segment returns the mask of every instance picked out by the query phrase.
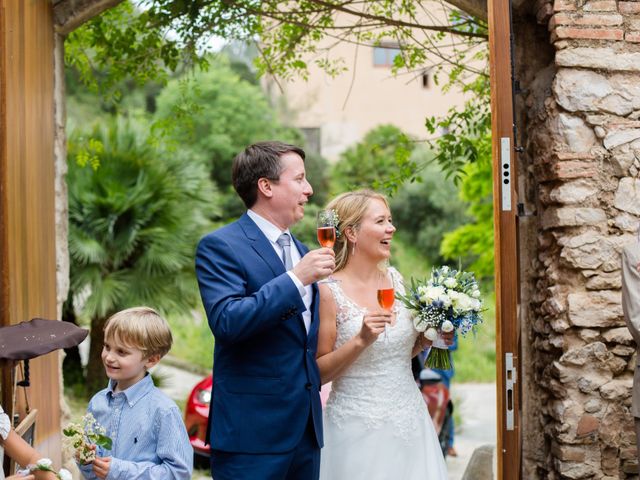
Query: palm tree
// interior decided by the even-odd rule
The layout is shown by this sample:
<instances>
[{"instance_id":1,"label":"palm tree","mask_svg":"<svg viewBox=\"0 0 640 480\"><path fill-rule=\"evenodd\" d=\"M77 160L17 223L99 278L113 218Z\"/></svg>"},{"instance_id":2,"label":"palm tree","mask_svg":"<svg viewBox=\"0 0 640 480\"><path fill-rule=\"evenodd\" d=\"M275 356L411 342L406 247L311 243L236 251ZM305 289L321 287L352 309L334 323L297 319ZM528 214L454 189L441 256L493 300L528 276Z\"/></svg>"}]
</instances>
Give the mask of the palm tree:
<instances>
[{"instance_id":1,"label":"palm tree","mask_svg":"<svg viewBox=\"0 0 640 480\"><path fill-rule=\"evenodd\" d=\"M193 269L196 242L210 226L208 218L216 210L217 194L206 170L201 164L184 158L177 152L163 152L149 143L142 127L123 120L113 120L105 126L95 128L90 135L90 142L79 132L70 137L68 158L70 279L70 296L81 317L91 319L91 343L85 383L88 394L104 387L106 381L100 357L104 323L110 315L122 309L143 304L157 308L163 312L189 312L198 301L198 290ZM95 168L82 163L88 158Z\"/></svg>"}]
</instances>

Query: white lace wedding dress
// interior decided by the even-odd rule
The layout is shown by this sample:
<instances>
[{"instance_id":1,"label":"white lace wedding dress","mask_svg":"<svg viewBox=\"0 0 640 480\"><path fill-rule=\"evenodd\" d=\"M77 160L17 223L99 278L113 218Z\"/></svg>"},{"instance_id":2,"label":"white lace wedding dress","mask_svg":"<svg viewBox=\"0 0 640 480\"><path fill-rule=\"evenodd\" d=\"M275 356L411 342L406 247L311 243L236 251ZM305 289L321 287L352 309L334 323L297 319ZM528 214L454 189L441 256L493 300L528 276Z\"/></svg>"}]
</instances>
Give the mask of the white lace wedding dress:
<instances>
[{"instance_id":1,"label":"white lace wedding dress","mask_svg":"<svg viewBox=\"0 0 640 480\"><path fill-rule=\"evenodd\" d=\"M320 480L447 480L447 470L434 427L425 404L413 378L411 367L411 352L418 334L413 327L410 312L397 300L394 305L396 324L388 329L388 342L384 341L384 333L359 356L357 360L338 378L332 382L332 388L324 413L324 447L321 452ZM335 348L339 347L361 330L364 310L346 296L338 283L329 283L337 308L337 335ZM394 268L389 269L397 292L404 293L401 276Z\"/></svg>"}]
</instances>

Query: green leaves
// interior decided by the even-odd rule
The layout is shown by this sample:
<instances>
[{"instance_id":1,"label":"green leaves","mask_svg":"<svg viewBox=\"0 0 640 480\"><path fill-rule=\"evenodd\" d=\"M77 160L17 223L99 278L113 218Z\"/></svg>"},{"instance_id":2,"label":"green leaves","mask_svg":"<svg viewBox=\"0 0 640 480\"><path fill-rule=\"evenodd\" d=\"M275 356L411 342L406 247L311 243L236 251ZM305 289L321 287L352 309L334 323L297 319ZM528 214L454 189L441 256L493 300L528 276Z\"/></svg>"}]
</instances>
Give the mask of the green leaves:
<instances>
[{"instance_id":1,"label":"green leaves","mask_svg":"<svg viewBox=\"0 0 640 480\"><path fill-rule=\"evenodd\" d=\"M370 131L361 142L345 151L336 165L333 174L334 182L331 189L335 192L340 192L360 188L370 188L383 191L389 195L393 195L404 181L415 181L418 177L419 170L416 162L412 160L411 155L415 145L412 140L398 128L392 125L383 125Z\"/></svg>"},{"instance_id":2,"label":"green leaves","mask_svg":"<svg viewBox=\"0 0 640 480\"><path fill-rule=\"evenodd\" d=\"M112 448L112 443L113 445L112 439L102 434L96 434L92 439L96 445L100 446L107 450L111 450Z\"/></svg>"},{"instance_id":3,"label":"green leaves","mask_svg":"<svg viewBox=\"0 0 640 480\"><path fill-rule=\"evenodd\" d=\"M491 151L491 144L485 140L490 137L491 129L490 103L489 94L490 90L487 77L480 75L468 85L463 85L463 91L472 94L471 99L467 101L462 109L455 107L450 109L446 116L440 118L430 117L425 120L425 125L430 134L438 136L429 143L436 153L434 160L446 173L448 177L452 177L456 185L460 183L464 174L464 167L468 164L477 162L490 157ZM460 85L460 79L456 77L454 72L449 79L449 88L456 84Z\"/></svg>"},{"instance_id":4,"label":"green leaves","mask_svg":"<svg viewBox=\"0 0 640 480\"><path fill-rule=\"evenodd\" d=\"M209 229L208 214L216 211L217 197L206 170L200 163L184 161L179 155L169 155L147 143L143 127L131 122L114 120L87 133L73 132L69 145L69 243L72 291L83 295L83 313L91 318L103 317L117 310L136 304L152 304L162 310L188 311L197 301L197 291L193 274L193 256L198 239ZM89 137L104 147L95 151L100 166L95 170L79 165L76 160L78 151L87 148L82 141Z\"/></svg>"},{"instance_id":5,"label":"green leaves","mask_svg":"<svg viewBox=\"0 0 640 480\"><path fill-rule=\"evenodd\" d=\"M478 278L491 278L494 273L494 240L493 217L492 188L492 165L489 158L485 156L482 161L469 165L465 169L465 175L461 183L461 198L469 203L467 214L473 219L469 223L459 227L445 235L441 247L441 252L444 257L452 260L463 259L469 270L473 270ZM487 136L483 141L490 146L490 140Z\"/></svg>"},{"instance_id":6,"label":"green leaves","mask_svg":"<svg viewBox=\"0 0 640 480\"><path fill-rule=\"evenodd\" d=\"M240 40L258 45L260 54L255 63L260 72L287 79L296 76L307 79L310 60L334 76L343 70L344 59L329 54L333 46L339 41L371 46L384 42L397 44L403 53L394 59L394 73L401 69L411 70L445 64L464 70L474 68L471 62L467 65L463 58L472 59L476 48L487 41L487 24L443 4L432 4L425 15L425 7L416 1L379 0L356 3L312 0L285 2L274 0L238 0L222 2L214 0L185 1L179 0L148 0L137 4L126 1L102 14L71 33L65 41L65 63L79 70L81 80L110 102L117 102L125 88L124 81L130 78L140 86L151 79L165 83L170 74L185 66L199 65L205 69L212 39ZM437 19L448 17L450 21L443 23Z\"/></svg>"}]
</instances>

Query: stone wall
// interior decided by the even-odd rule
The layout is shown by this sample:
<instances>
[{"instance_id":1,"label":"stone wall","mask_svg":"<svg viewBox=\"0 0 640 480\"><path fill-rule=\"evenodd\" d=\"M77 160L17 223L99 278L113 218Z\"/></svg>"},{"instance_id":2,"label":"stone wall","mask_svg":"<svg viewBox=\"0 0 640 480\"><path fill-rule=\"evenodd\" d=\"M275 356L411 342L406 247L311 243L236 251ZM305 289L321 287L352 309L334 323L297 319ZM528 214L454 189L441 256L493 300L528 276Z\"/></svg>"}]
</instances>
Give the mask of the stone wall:
<instances>
[{"instance_id":1,"label":"stone wall","mask_svg":"<svg viewBox=\"0 0 640 480\"><path fill-rule=\"evenodd\" d=\"M640 2L605 0L557 0L553 3L539 1L515 6L516 38L516 74L525 92L518 96L516 122L519 129L518 141L525 149L519 157L520 201L533 216L520 219L520 237L529 246L521 256L523 302L521 314L524 415L522 423L524 478L557 479L613 479L636 478L638 468L632 417L630 411L632 378L636 363L635 343L625 327L620 302L620 251L624 245L635 241L640 221Z\"/></svg>"}]
</instances>

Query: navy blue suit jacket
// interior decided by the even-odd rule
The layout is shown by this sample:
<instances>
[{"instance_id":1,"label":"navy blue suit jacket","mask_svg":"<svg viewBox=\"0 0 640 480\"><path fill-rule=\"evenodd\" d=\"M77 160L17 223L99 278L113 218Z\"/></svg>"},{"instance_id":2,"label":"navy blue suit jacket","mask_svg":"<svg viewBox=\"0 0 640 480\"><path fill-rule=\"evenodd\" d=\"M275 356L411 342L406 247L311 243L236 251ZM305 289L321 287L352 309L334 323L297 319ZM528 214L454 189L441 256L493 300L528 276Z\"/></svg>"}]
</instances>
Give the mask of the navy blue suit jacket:
<instances>
[{"instance_id":1,"label":"navy blue suit jacket","mask_svg":"<svg viewBox=\"0 0 640 480\"><path fill-rule=\"evenodd\" d=\"M282 453L294 449L301 439L311 414L318 447L322 447L322 418L319 394L320 376L316 361L318 330L318 287L312 286L313 293L310 330L308 336L301 315L306 309L296 286L284 269L284 265L269 241L248 215L244 214L240 219L204 237L197 247L196 270L202 299L215 340L212 401L210 409L210 445L217 450L241 453ZM309 250L294 238L298 250L303 255Z\"/></svg>"}]
</instances>

